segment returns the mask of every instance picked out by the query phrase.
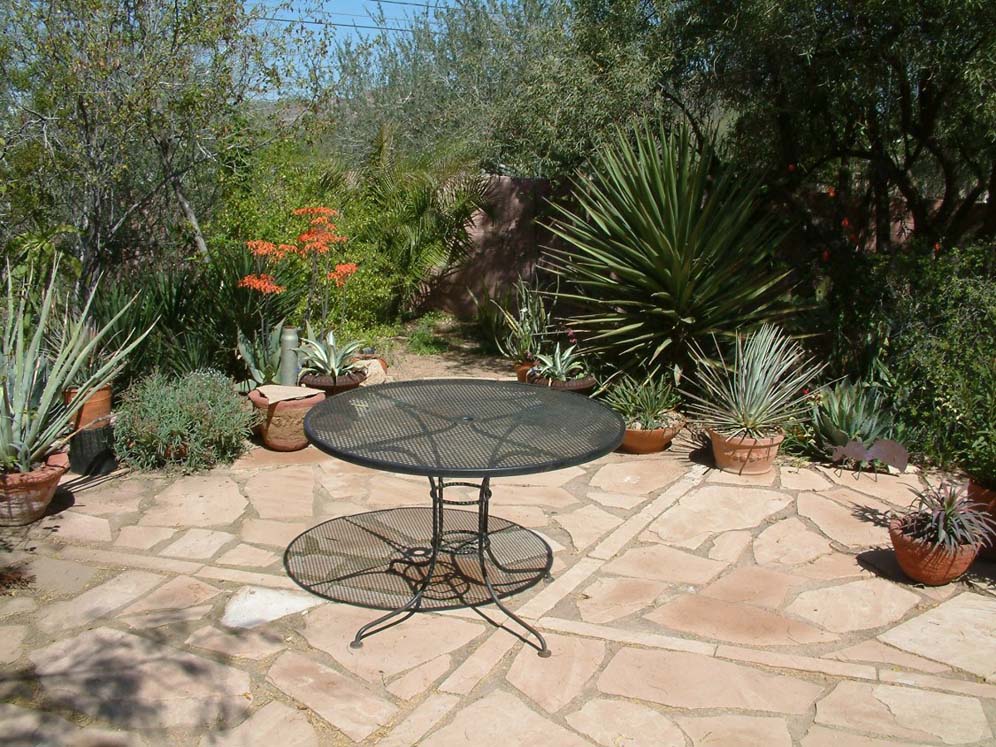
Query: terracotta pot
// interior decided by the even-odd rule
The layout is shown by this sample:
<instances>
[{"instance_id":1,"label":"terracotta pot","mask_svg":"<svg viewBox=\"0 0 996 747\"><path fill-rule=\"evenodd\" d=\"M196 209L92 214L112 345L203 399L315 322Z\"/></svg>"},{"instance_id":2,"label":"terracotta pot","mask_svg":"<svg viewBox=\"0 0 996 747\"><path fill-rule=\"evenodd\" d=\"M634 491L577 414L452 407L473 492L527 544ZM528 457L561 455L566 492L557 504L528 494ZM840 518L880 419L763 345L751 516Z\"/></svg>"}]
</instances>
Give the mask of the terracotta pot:
<instances>
[{"instance_id":1,"label":"terracotta pot","mask_svg":"<svg viewBox=\"0 0 996 747\"><path fill-rule=\"evenodd\" d=\"M112 388L109 384L94 391L70 421L73 430L102 428L109 423L105 418L110 415L112 403ZM79 388L71 387L64 390L63 395L64 403L68 405L77 392Z\"/></svg>"},{"instance_id":2,"label":"terracotta pot","mask_svg":"<svg viewBox=\"0 0 996 747\"><path fill-rule=\"evenodd\" d=\"M284 400L271 405L268 399L256 390L249 392L249 397L253 404L260 412L263 419L258 432L267 448L277 451L295 451L305 448L309 442L303 428L304 417L312 407L325 399L325 394L321 393L294 400Z\"/></svg>"},{"instance_id":3,"label":"terracotta pot","mask_svg":"<svg viewBox=\"0 0 996 747\"><path fill-rule=\"evenodd\" d=\"M986 505L990 515L996 520L996 490L991 489L984 487L970 478L968 483L967 494L968 499L977 503ZM996 537L990 537L990 546L981 548L979 554L979 558L987 561L996 561Z\"/></svg>"},{"instance_id":4,"label":"terracotta pot","mask_svg":"<svg viewBox=\"0 0 996 747\"><path fill-rule=\"evenodd\" d=\"M669 446L672 440L684 426L683 421L669 427L648 430L627 428L624 435L623 440L618 450L623 452L635 454L643 454L660 452Z\"/></svg>"},{"instance_id":5,"label":"terracotta pot","mask_svg":"<svg viewBox=\"0 0 996 747\"><path fill-rule=\"evenodd\" d=\"M895 518L890 521L889 532L896 554L897 562L904 573L914 580L929 586L940 586L948 583L964 574L975 559L980 549L978 545L963 545L953 552L944 548L910 538L902 532L903 519Z\"/></svg>"},{"instance_id":6,"label":"terracotta pot","mask_svg":"<svg viewBox=\"0 0 996 747\"><path fill-rule=\"evenodd\" d=\"M738 474L763 474L771 470L781 443L784 439L784 434L760 439L755 439L744 436L729 438L710 429L708 431L717 468Z\"/></svg>"},{"instance_id":7,"label":"terracotta pot","mask_svg":"<svg viewBox=\"0 0 996 747\"><path fill-rule=\"evenodd\" d=\"M357 388L367 377L366 372L357 370L337 377L312 374L306 374L301 377L300 383L307 387L323 391L327 397Z\"/></svg>"},{"instance_id":8,"label":"terracotta pot","mask_svg":"<svg viewBox=\"0 0 996 747\"><path fill-rule=\"evenodd\" d=\"M527 376L527 383L536 386L541 386L563 391L567 391L587 396L593 392L597 384L595 378L591 376L567 381L558 381L539 376Z\"/></svg>"},{"instance_id":9,"label":"terracotta pot","mask_svg":"<svg viewBox=\"0 0 996 747\"><path fill-rule=\"evenodd\" d=\"M0 473L0 526L17 526L29 524L41 518L45 513L55 493L60 479L68 467L68 454L60 453L48 457L45 465L27 473Z\"/></svg>"},{"instance_id":10,"label":"terracotta pot","mask_svg":"<svg viewBox=\"0 0 996 747\"><path fill-rule=\"evenodd\" d=\"M528 380L529 372L534 364L530 361L526 361L515 364L515 369L517 381L521 383L526 383Z\"/></svg>"}]
</instances>

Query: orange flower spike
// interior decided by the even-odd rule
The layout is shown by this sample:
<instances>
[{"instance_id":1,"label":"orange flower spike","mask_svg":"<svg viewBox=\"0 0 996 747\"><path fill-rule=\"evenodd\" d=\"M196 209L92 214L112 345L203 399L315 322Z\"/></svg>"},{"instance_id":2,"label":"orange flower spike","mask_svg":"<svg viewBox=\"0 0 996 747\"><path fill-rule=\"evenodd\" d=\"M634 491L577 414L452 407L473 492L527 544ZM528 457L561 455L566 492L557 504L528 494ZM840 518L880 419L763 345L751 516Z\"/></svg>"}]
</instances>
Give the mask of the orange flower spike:
<instances>
[{"instance_id":1,"label":"orange flower spike","mask_svg":"<svg viewBox=\"0 0 996 747\"><path fill-rule=\"evenodd\" d=\"M267 256L275 253L276 249L275 245L271 242L262 240L247 241L247 246L255 256Z\"/></svg>"}]
</instances>

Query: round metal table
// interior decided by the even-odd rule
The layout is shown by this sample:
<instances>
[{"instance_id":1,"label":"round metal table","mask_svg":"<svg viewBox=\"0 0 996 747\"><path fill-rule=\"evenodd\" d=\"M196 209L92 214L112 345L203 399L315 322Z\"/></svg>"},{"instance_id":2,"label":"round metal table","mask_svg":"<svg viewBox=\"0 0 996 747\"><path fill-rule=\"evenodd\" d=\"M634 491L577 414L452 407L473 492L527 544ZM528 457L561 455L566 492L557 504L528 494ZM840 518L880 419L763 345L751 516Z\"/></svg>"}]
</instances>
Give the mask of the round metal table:
<instances>
[{"instance_id":1,"label":"round metal table","mask_svg":"<svg viewBox=\"0 0 996 747\"><path fill-rule=\"evenodd\" d=\"M539 642L515 633L545 656L550 654L543 635L503 605L501 599L549 578L553 552L539 535L514 523L489 515L491 478L544 472L581 464L610 452L620 444L625 429L621 418L602 404L579 395L519 383L463 379L397 382L353 390L328 399L311 410L305 420L305 433L318 448L345 461L383 471L426 476L430 484L431 507L396 508L337 518L302 533L287 549L284 562L291 577L303 587L326 598L389 611L361 628L350 645L359 649L364 638L403 622L418 611L494 604ZM464 493L455 498L445 496L451 487ZM475 511L460 510L458 506L475 506Z\"/></svg>"}]
</instances>

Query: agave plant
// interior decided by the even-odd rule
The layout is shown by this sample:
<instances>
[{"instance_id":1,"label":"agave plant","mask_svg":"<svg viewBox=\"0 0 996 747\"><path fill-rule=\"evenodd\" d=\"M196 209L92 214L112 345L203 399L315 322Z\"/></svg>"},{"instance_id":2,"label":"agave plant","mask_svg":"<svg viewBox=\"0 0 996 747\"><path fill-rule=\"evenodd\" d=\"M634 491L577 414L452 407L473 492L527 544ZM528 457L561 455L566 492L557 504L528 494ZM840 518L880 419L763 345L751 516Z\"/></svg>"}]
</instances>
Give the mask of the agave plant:
<instances>
[{"instance_id":1,"label":"agave plant","mask_svg":"<svg viewBox=\"0 0 996 747\"><path fill-rule=\"evenodd\" d=\"M902 516L902 531L907 537L953 551L964 545L990 546L996 531L996 522L983 505L971 501L959 493L955 486L948 485L937 488L929 488L918 493L916 499Z\"/></svg>"},{"instance_id":2,"label":"agave plant","mask_svg":"<svg viewBox=\"0 0 996 747\"><path fill-rule=\"evenodd\" d=\"M562 349L559 341L551 354L536 353L535 358L535 364L532 370L535 375L554 381L568 381L581 378L586 375L587 371L584 361L576 344Z\"/></svg>"},{"instance_id":3,"label":"agave plant","mask_svg":"<svg viewBox=\"0 0 996 747\"><path fill-rule=\"evenodd\" d=\"M651 378L641 381L631 376L624 376L608 390L605 396L605 402L625 419L628 427L632 427L637 423L642 430L651 430L672 425L674 421L681 418L674 413L680 398L670 381L663 377Z\"/></svg>"},{"instance_id":4,"label":"agave plant","mask_svg":"<svg viewBox=\"0 0 996 747\"><path fill-rule=\"evenodd\" d=\"M842 447L853 441L858 441L865 446L870 446L879 440L890 437L893 425L892 417L878 391L863 385L843 381L823 390L812 406L813 434L817 447L826 454L834 447Z\"/></svg>"},{"instance_id":5,"label":"agave plant","mask_svg":"<svg viewBox=\"0 0 996 747\"><path fill-rule=\"evenodd\" d=\"M810 409L805 389L825 367L806 355L801 346L775 325L764 325L746 337L737 336L732 359L728 365L717 343L718 360L714 360L697 347L693 348L692 357L697 367L694 379L697 389L683 388L683 392L691 401L689 412L710 428L730 438L763 438L784 431L789 424L804 419Z\"/></svg>"},{"instance_id":6,"label":"agave plant","mask_svg":"<svg viewBox=\"0 0 996 747\"><path fill-rule=\"evenodd\" d=\"M87 375L80 376L95 352L100 349L120 316L127 311L127 304L107 323L88 333L87 328L93 296L92 292L78 314L66 318L56 346L49 348L46 343L55 303L59 260L55 259L50 281L44 290L34 313L30 299L33 280L30 276L16 284L11 273L7 272L6 304L3 313L3 334L0 340L0 472L29 472L49 455L63 446L69 433L69 421L83 406L92 393L109 383L122 368L126 358L151 330L151 326L139 334L131 333L118 338L115 348L104 350L101 360ZM73 381L78 382L77 392L68 404L64 404L63 392Z\"/></svg>"},{"instance_id":7,"label":"agave plant","mask_svg":"<svg viewBox=\"0 0 996 747\"><path fill-rule=\"evenodd\" d=\"M355 357L361 345L358 341L351 341L341 344L336 343L334 332L330 330L324 339L318 338L309 322L307 326L307 337L303 340L298 350L302 355L302 373L309 373L322 376L329 376L335 379L350 372L356 368Z\"/></svg>"},{"instance_id":8,"label":"agave plant","mask_svg":"<svg viewBox=\"0 0 996 747\"><path fill-rule=\"evenodd\" d=\"M280 320L267 333L264 325L261 329L260 334L250 339L239 329L238 334L237 349L249 372L249 380L242 385L243 389L256 387L278 382L281 352L281 333L284 321Z\"/></svg>"},{"instance_id":9,"label":"agave plant","mask_svg":"<svg viewBox=\"0 0 996 747\"><path fill-rule=\"evenodd\" d=\"M775 220L759 210L759 182L747 180L717 160L708 144L700 156L685 126L670 136L645 124L633 138L618 130L592 161L593 176L577 176L572 195L578 208L557 204L551 229L568 247L554 251L557 272L573 290L560 294L584 310L570 320L573 327L589 331L593 349L614 358L621 365L655 373L668 366L678 370L687 365L692 349L714 335L732 336L738 328L750 328L779 318L789 311L782 294L787 273L772 269L772 253L785 233Z\"/></svg>"},{"instance_id":10,"label":"agave plant","mask_svg":"<svg viewBox=\"0 0 996 747\"><path fill-rule=\"evenodd\" d=\"M499 340L499 348L503 355L517 362L526 362L534 358L544 339L553 327L552 315L545 305L539 289L520 278L515 285L515 314L510 308L501 306L497 301L491 301L501 312L508 331L503 340Z\"/></svg>"}]
</instances>

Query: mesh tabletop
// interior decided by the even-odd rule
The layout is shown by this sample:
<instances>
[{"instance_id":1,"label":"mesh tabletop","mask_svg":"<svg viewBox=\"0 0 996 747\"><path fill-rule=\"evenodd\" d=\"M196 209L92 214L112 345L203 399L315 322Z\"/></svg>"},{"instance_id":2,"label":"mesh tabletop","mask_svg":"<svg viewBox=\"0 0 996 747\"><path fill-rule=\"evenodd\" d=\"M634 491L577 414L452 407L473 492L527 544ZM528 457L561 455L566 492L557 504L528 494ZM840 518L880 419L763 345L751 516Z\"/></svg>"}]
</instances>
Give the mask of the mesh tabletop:
<instances>
[{"instance_id":1,"label":"mesh tabletop","mask_svg":"<svg viewBox=\"0 0 996 747\"><path fill-rule=\"evenodd\" d=\"M535 473L567 467L594 459L618 447L624 432L623 419L601 404L577 394L512 382L472 380L418 380L357 389L335 396L312 408L305 420L305 432L317 447L334 456L372 468L409 474L460 477L487 477Z\"/></svg>"}]
</instances>

